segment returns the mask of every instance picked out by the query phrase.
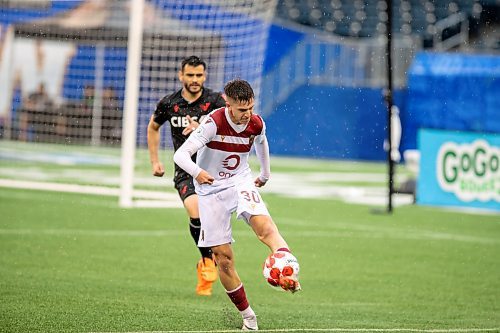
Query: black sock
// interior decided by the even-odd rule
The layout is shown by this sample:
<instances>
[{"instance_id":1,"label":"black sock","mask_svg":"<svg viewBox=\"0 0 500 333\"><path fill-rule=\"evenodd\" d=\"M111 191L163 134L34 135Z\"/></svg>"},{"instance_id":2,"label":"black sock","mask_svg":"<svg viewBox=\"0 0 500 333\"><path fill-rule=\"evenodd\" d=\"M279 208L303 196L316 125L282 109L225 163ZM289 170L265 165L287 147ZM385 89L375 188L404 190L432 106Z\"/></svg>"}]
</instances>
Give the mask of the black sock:
<instances>
[{"instance_id":1,"label":"black sock","mask_svg":"<svg viewBox=\"0 0 500 333\"><path fill-rule=\"evenodd\" d=\"M195 243L196 244L197 244L199 239L201 226L201 223L199 218L190 218L190 222L189 226L191 235ZM212 253L211 248L207 247L198 247L199 250L203 258L212 258Z\"/></svg>"}]
</instances>

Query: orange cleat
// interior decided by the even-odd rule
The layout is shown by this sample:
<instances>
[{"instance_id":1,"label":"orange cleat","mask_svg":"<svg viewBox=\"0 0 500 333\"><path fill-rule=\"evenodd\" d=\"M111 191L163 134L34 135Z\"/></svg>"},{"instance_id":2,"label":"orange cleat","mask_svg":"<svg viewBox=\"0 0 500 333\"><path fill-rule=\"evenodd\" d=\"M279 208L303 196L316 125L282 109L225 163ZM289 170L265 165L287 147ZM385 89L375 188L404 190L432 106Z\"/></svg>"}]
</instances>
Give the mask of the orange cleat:
<instances>
[{"instance_id":1,"label":"orange cleat","mask_svg":"<svg viewBox=\"0 0 500 333\"><path fill-rule=\"evenodd\" d=\"M197 271L198 283L196 287L196 294L203 296L210 296L212 293L212 288L213 282L217 280L218 275L217 268L213 259L207 258L201 258L197 265Z\"/></svg>"}]
</instances>

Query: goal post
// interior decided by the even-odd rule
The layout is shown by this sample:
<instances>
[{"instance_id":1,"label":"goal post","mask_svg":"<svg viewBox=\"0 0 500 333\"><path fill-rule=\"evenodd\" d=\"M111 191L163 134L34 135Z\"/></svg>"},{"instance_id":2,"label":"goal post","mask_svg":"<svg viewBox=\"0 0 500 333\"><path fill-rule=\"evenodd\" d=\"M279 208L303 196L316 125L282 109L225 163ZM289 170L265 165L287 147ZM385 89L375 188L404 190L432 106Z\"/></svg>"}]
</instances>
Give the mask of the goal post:
<instances>
[{"instance_id":1,"label":"goal post","mask_svg":"<svg viewBox=\"0 0 500 333\"><path fill-rule=\"evenodd\" d=\"M133 187L136 141L138 100L140 84L140 75L142 42L143 20L144 0L132 0L131 9L129 31L127 59L124 110L122 138L121 157L120 197L119 202L121 207L131 207L133 203Z\"/></svg>"}]
</instances>

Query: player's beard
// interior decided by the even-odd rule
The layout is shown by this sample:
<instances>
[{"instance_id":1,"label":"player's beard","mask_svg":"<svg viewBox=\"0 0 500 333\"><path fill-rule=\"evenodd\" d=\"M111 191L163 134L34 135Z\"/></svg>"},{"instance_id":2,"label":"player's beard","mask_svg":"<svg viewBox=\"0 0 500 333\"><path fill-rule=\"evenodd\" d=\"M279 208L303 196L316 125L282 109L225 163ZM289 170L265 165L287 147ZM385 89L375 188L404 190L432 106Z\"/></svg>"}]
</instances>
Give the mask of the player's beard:
<instances>
[{"instance_id":1,"label":"player's beard","mask_svg":"<svg viewBox=\"0 0 500 333\"><path fill-rule=\"evenodd\" d=\"M202 85L194 85L184 84L184 86L185 90L191 94L191 95L195 95L202 89Z\"/></svg>"}]
</instances>

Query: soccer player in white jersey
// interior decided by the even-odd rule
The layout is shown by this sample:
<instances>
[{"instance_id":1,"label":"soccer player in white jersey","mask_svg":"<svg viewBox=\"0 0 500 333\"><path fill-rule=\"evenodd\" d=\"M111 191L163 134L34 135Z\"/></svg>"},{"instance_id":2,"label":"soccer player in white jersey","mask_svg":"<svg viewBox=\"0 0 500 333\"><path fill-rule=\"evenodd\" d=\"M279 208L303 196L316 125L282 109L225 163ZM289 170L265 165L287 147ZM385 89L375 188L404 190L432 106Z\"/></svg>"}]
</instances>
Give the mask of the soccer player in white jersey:
<instances>
[{"instance_id":1,"label":"soccer player in white jersey","mask_svg":"<svg viewBox=\"0 0 500 333\"><path fill-rule=\"evenodd\" d=\"M199 208L201 223L201 233L198 246L211 247L218 266L220 280L228 295L243 317L243 330L257 330L258 326L255 313L250 306L242 283L234 266L234 256L232 244L231 214L236 211L237 218L244 219L263 243L269 247L271 251L290 251L288 245L279 232L268 211L257 189L265 185L270 176L269 146L265 134L265 124L261 117L253 113L254 101L254 92L249 83L243 80L237 79L227 83L224 89L226 97L226 107L214 110L174 154L174 162L195 179L196 191L199 197ZM260 175L254 180L248 162L248 156L253 145L260 163ZM300 290L300 283L296 281L289 286L291 292ZM196 164L191 160L191 156L197 153Z\"/></svg>"}]
</instances>

